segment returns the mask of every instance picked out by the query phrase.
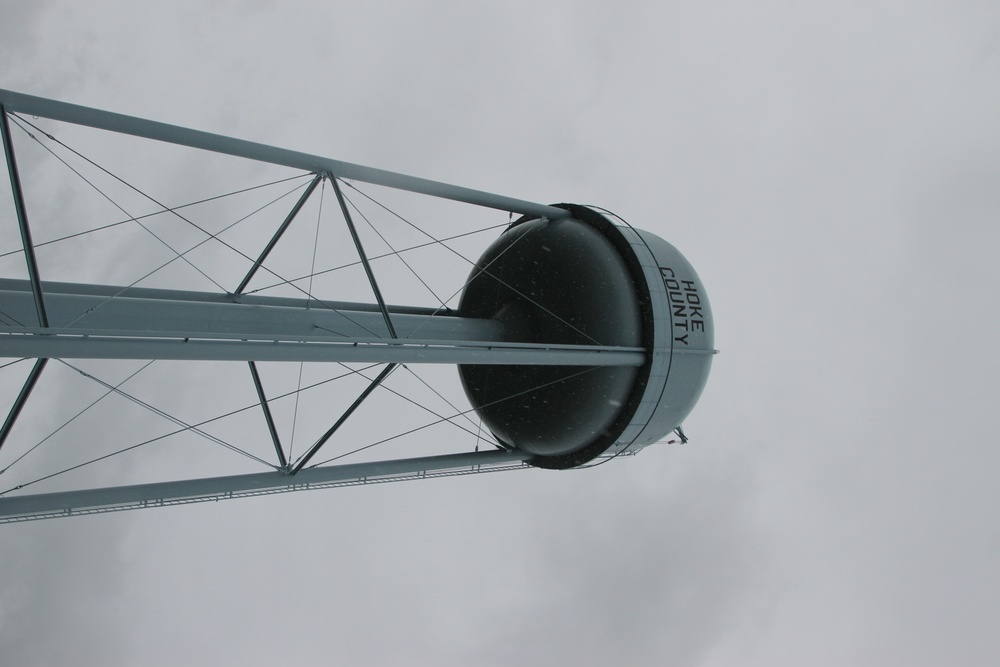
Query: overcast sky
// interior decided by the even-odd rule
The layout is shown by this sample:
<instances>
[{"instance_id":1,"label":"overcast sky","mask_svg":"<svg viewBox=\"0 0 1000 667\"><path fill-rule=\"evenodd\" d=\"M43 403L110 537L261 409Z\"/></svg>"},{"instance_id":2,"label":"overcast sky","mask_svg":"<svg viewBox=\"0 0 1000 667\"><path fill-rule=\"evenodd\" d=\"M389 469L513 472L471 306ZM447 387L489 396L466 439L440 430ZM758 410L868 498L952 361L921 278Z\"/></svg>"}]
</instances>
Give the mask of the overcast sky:
<instances>
[{"instance_id":1,"label":"overcast sky","mask_svg":"<svg viewBox=\"0 0 1000 667\"><path fill-rule=\"evenodd\" d=\"M464 185L534 201L596 203L675 244L702 274L715 310L719 355L703 398L685 425L691 444L650 447L638 456L582 472L529 471L337 490L0 527L0 660L4 665L389 664L886 665L995 664L1000 655L1000 505L996 402L1000 387L1000 10L994 2L845 2L818 9L794 2L534 2L200 3L0 2L0 86ZM4 250L10 245L12 211L4 199ZM90 256L115 282L113 258ZM105 437L95 424L81 439Z\"/></svg>"}]
</instances>

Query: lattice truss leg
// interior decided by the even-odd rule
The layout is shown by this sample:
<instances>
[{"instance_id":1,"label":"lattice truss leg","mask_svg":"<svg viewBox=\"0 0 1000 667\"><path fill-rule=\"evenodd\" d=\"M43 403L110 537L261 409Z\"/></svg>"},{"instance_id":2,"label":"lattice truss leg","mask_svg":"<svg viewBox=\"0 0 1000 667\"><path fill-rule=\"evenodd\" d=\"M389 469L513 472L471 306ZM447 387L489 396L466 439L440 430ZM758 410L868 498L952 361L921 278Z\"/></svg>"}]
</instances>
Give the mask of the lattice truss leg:
<instances>
[{"instance_id":1,"label":"lattice truss leg","mask_svg":"<svg viewBox=\"0 0 1000 667\"><path fill-rule=\"evenodd\" d=\"M293 361L297 357L325 359L321 344L343 338L432 340L446 335L420 317L450 313L481 250L509 223L512 214L357 181L323 168L302 169L104 131L4 109L5 175L0 193L0 319L7 342L54 328L77 333L59 357L8 356L0 359L0 391L6 408L0 443L0 520L16 520L340 485L524 467L522 455L506 451L480 423L466 401L452 365L413 363L406 353L387 364L346 349L342 361ZM135 358L97 359L76 357L87 340L98 345L135 345ZM232 341L233 324L214 307L235 302L246 307L237 317L247 337ZM272 347L252 361L225 351L242 344ZM266 305L281 324L277 339L254 311ZM46 494L47 503L18 502L28 494ZM474 340L490 333L471 329L457 332ZM302 317L303 307L322 316ZM198 359L197 345L209 350Z\"/></svg>"}]
</instances>

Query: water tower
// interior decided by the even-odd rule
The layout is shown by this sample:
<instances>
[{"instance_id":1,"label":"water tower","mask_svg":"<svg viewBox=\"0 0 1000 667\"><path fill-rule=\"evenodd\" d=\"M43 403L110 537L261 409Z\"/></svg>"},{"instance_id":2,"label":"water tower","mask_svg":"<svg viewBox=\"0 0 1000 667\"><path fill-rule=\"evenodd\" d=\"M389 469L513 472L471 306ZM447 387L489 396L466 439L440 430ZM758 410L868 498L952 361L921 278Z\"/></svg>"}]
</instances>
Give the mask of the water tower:
<instances>
[{"instance_id":1,"label":"water tower","mask_svg":"<svg viewBox=\"0 0 1000 667\"><path fill-rule=\"evenodd\" d=\"M704 286L689 262L670 244L654 235L631 227L604 210L572 203L544 205L298 152L9 91L0 91L3 142L28 279L0 278L0 358L35 360L0 429L0 453L50 359L145 359L226 361L248 365L275 443L273 471L36 494L9 492L0 497L0 521L14 521L370 482L521 467L565 469L583 466L597 459L633 454L677 431L705 387L713 353L713 321ZM9 120L30 124L32 118L42 118L302 170L312 180L232 291L204 292L147 287L47 281L38 265ZM464 276L455 276L462 292L456 308L427 308L387 304L342 189L347 179L508 212L511 221ZM315 456L399 364L454 364L469 403L497 444L494 449L341 465L312 465ZM374 303L301 299L246 294L245 288L320 182L331 186L374 296ZM256 366L259 362L380 363L380 372L307 451L290 461L276 436Z\"/></svg>"}]
</instances>

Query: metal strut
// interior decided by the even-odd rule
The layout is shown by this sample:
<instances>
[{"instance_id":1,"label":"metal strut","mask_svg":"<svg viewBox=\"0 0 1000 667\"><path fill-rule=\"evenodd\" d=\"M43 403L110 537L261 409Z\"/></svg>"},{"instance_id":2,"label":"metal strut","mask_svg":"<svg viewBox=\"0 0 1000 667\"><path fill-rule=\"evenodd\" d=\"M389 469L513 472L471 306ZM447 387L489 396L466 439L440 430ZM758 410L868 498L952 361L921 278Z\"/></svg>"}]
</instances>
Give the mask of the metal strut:
<instances>
[{"instance_id":1,"label":"metal strut","mask_svg":"<svg viewBox=\"0 0 1000 667\"><path fill-rule=\"evenodd\" d=\"M0 449L6 440L37 381L48 360L47 358L38 358L13 405L4 423L0 429Z\"/></svg>"},{"instance_id":2,"label":"metal strut","mask_svg":"<svg viewBox=\"0 0 1000 667\"><path fill-rule=\"evenodd\" d=\"M27 216L26 207L16 162L6 107L0 103L0 130L13 196L37 318L39 326L47 329L49 325L39 273ZM43 357L37 359L0 430L0 449L6 440L48 360Z\"/></svg>"},{"instance_id":3,"label":"metal strut","mask_svg":"<svg viewBox=\"0 0 1000 667\"><path fill-rule=\"evenodd\" d=\"M29 226L24 198L16 162L6 109L4 105L0 104L0 129L13 195L14 202L24 250L26 263L35 303L39 325L47 328L48 323L39 273Z\"/></svg>"},{"instance_id":4,"label":"metal strut","mask_svg":"<svg viewBox=\"0 0 1000 667\"><path fill-rule=\"evenodd\" d=\"M234 292L235 295L239 295L244 291L255 274L292 222L306 202L317 186L323 179L322 175L317 175L310 183L299 199L293 207L240 284Z\"/></svg>"},{"instance_id":5,"label":"metal strut","mask_svg":"<svg viewBox=\"0 0 1000 667\"><path fill-rule=\"evenodd\" d=\"M515 451L488 451L340 465L308 468L293 477L278 471L242 475L30 495L0 497L0 523L14 522L208 501L286 492L436 477L529 468L525 462L529 455Z\"/></svg>"},{"instance_id":6,"label":"metal strut","mask_svg":"<svg viewBox=\"0 0 1000 667\"><path fill-rule=\"evenodd\" d=\"M336 422L310 449L291 470L290 474L294 475L298 473L349 417L361 404L382 382L398 365L394 363L390 363L386 367L369 385Z\"/></svg>"},{"instance_id":7,"label":"metal strut","mask_svg":"<svg viewBox=\"0 0 1000 667\"><path fill-rule=\"evenodd\" d=\"M288 462L283 450L274 420L267 401L255 362L251 360L248 363L268 429L274 445L279 462L279 467L287 470Z\"/></svg>"},{"instance_id":8,"label":"metal strut","mask_svg":"<svg viewBox=\"0 0 1000 667\"><path fill-rule=\"evenodd\" d=\"M391 338L395 339L398 337L394 328L386 305L357 232L335 174L328 174L344 216L347 225L363 265Z\"/></svg>"},{"instance_id":9,"label":"metal strut","mask_svg":"<svg viewBox=\"0 0 1000 667\"><path fill-rule=\"evenodd\" d=\"M556 219L567 217L571 214L563 209L500 195L327 158L149 120L0 89L0 105L8 109L55 120L161 141L313 172L330 172L349 179L505 211Z\"/></svg>"}]
</instances>

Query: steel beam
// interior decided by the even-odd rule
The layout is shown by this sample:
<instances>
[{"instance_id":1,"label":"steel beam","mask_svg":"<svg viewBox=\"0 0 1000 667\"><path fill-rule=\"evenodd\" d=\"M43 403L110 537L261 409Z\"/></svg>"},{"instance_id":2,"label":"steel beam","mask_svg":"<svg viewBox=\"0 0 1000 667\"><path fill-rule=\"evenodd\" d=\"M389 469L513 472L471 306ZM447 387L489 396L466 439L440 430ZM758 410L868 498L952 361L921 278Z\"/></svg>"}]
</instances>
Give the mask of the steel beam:
<instances>
[{"instance_id":1,"label":"steel beam","mask_svg":"<svg viewBox=\"0 0 1000 667\"><path fill-rule=\"evenodd\" d=\"M158 290L142 293L118 287L118 295L66 293L56 287L49 287L46 294L49 328L0 324L0 333L77 329L109 333L145 335L151 332L192 337L217 336L257 338L297 338L307 340L317 336L330 339L381 338L385 335L384 315L361 304L316 302L307 300L263 299L233 301L198 298L197 294ZM405 338L419 334L421 338L452 340L502 340L504 327L498 320L463 318L445 314L414 314L403 310L392 314L400 337ZM26 281L0 280L0 301L6 314L20 323L34 319L32 298Z\"/></svg>"},{"instance_id":2,"label":"steel beam","mask_svg":"<svg viewBox=\"0 0 1000 667\"><path fill-rule=\"evenodd\" d=\"M318 173L333 173L340 177L500 210L555 219L568 217L569 213L563 209L486 192L271 146L116 113L0 89L0 103L10 111L15 111L79 125L166 142Z\"/></svg>"},{"instance_id":3,"label":"steel beam","mask_svg":"<svg viewBox=\"0 0 1000 667\"><path fill-rule=\"evenodd\" d=\"M307 468L292 476L279 472L273 472L83 490L0 498L0 522L9 522L204 501L218 500L266 494L435 476L439 474L461 474L527 467L524 463L531 455L515 451L488 451L361 463L336 466Z\"/></svg>"},{"instance_id":4,"label":"steel beam","mask_svg":"<svg viewBox=\"0 0 1000 667\"><path fill-rule=\"evenodd\" d=\"M220 361L286 361L358 363L405 363L603 367L614 366L642 366L647 360L643 348L546 344L436 341L412 339L355 341L339 339L318 342L284 341L259 341L243 339L215 340L157 337L154 332L148 337L99 337L92 335L65 335L55 329L43 334L0 334L0 357L23 358L108 359Z\"/></svg>"},{"instance_id":5,"label":"steel beam","mask_svg":"<svg viewBox=\"0 0 1000 667\"><path fill-rule=\"evenodd\" d=\"M165 290L139 290L79 284L65 290L61 284L45 284L51 327L0 325L0 356L41 358L162 359L210 360L505 364L526 365L639 366L646 360L642 348L503 342L504 328L500 321L428 314L424 311L391 308L399 339L383 338L371 332L384 332L381 310L368 304L366 310L345 310L363 304L337 304L346 308L307 307L309 300L260 298L238 303L216 294ZM19 319L31 318L33 306L27 281L0 280L0 298L7 314Z\"/></svg>"}]
</instances>

